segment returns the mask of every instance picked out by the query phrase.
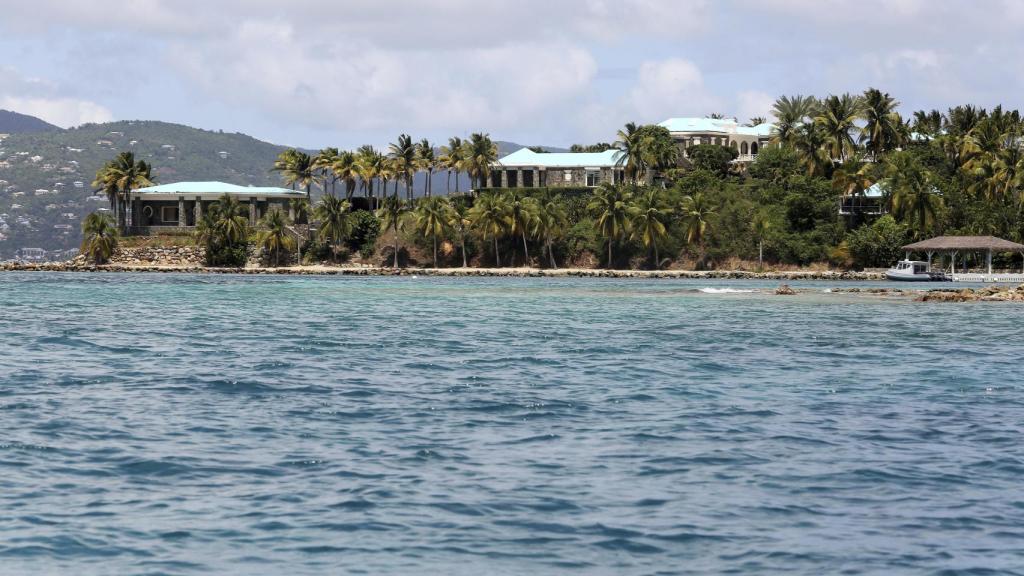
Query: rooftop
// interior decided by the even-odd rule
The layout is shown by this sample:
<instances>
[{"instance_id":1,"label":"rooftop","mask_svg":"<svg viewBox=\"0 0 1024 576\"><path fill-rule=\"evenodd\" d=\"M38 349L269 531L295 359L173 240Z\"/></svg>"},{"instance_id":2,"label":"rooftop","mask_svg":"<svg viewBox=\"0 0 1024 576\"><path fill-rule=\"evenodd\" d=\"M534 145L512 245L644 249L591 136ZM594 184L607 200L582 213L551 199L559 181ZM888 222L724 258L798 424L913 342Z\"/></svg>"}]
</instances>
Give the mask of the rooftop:
<instances>
[{"instance_id":1,"label":"rooftop","mask_svg":"<svg viewBox=\"0 0 1024 576\"><path fill-rule=\"evenodd\" d=\"M276 187L264 187L244 186L216 181L200 182L186 182L188 181L165 184L137 189L133 192L145 195L150 194L213 194L220 195L224 194L239 195L271 195L305 197L305 193L291 189Z\"/></svg>"},{"instance_id":2,"label":"rooftop","mask_svg":"<svg viewBox=\"0 0 1024 576\"><path fill-rule=\"evenodd\" d=\"M771 135L774 125L766 122L755 126L742 126L734 119L720 119L689 117L680 117L676 118L670 118L658 124L673 133L682 132L705 133L738 134L745 135L762 136L766 137Z\"/></svg>"},{"instance_id":3,"label":"rooftop","mask_svg":"<svg viewBox=\"0 0 1024 576\"><path fill-rule=\"evenodd\" d=\"M991 236L941 236L903 246L904 251L942 251L965 250L989 250L1009 252L1024 252L1024 245L1016 243L1003 239Z\"/></svg>"},{"instance_id":4,"label":"rooftop","mask_svg":"<svg viewBox=\"0 0 1024 576\"><path fill-rule=\"evenodd\" d=\"M526 148L522 148L517 151L502 158L498 162L501 166L512 167L522 166L528 167L613 167L617 165L622 152L618 150L609 150L604 152L592 153L588 152L582 153L565 152L561 153L538 153Z\"/></svg>"}]
</instances>

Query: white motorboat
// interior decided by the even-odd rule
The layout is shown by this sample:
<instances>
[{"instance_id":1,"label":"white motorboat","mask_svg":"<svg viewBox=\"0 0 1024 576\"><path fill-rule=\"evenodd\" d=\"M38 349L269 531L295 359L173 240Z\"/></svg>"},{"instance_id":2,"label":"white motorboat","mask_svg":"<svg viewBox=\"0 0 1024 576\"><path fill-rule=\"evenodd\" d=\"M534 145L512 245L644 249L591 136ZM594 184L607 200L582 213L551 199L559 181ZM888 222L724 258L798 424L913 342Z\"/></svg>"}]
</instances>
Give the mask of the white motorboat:
<instances>
[{"instance_id":1,"label":"white motorboat","mask_svg":"<svg viewBox=\"0 0 1024 576\"><path fill-rule=\"evenodd\" d=\"M930 270L930 266L928 262L907 260L900 260L894 267L887 270L885 274L887 279L895 281L944 281L948 279L942 271L935 272Z\"/></svg>"}]
</instances>

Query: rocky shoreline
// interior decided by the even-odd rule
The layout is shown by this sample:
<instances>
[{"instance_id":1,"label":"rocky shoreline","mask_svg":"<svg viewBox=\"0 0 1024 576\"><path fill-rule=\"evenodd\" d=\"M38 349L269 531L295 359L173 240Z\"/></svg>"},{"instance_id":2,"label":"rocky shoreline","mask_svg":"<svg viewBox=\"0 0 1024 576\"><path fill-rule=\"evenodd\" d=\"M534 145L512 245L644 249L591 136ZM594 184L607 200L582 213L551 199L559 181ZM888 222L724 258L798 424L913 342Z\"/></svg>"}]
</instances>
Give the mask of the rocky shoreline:
<instances>
[{"instance_id":1,"label":"rocky shoreline","mask_svg":"<svg viewBox=\"0 0 1024 576\"><path fill-rule=\"evenodd\" d=\"M546 269L522 268L398 268L359 266L331 267L327 266L309 266L270 268L260 267L218 268L192 264L113 263L99 266L76 261L49 263L0 263L0 271L89 272L121 272L238 274L259 275L289 274L294 275L392 276L480 277L553 277L703 279L793 280L869 281L884 279L883 274L872 272L832 271L778 271L762 272L717 270L707 271L671 270Z\"/></svg>"}]
</instances>

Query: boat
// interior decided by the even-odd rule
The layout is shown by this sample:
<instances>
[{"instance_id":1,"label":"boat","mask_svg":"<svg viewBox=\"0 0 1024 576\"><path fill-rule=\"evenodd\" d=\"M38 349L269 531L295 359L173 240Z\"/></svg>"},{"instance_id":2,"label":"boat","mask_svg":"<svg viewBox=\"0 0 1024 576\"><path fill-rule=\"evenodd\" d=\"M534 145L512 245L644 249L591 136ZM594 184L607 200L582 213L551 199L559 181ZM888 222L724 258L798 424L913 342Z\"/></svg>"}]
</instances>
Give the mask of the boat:
<instances>
[{"instance_id":1,"label":"boat","mask_svg":"<svg viewBox=\"0 0 1024 576\"><path fill-rule=\"evenodd\" d=\"M928 262L907 260L900 260L894 267L887 270L885 275L888 280L897 281L947 281L950 279L941 271L932 271Z\"/></svg>"}]
</instances>

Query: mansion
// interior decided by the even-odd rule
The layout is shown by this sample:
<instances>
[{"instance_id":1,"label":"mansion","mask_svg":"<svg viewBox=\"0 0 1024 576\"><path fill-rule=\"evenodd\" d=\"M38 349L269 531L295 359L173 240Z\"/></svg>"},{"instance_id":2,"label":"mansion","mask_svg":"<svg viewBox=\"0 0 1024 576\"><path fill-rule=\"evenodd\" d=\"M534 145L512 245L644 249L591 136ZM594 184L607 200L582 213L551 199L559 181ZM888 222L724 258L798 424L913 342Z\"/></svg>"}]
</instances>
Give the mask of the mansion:
<instances>
[{"instance_id":1,"label":"mansion","mask_svg":"<svg viewBox=\"0 0 1024 576\"><path fill-rule=\"evenodd\" d=\"M249 222L252 226L270 210L276 208L289 211L289 200L306 198L306 193L286 188L242 186L215 181L211 182L179 182L131 190L127 225L130 233L145 235L163 231L182 231L194 228L207 208L226 194L238 200L247 213Z\"/></svg>"}]
</instances>

